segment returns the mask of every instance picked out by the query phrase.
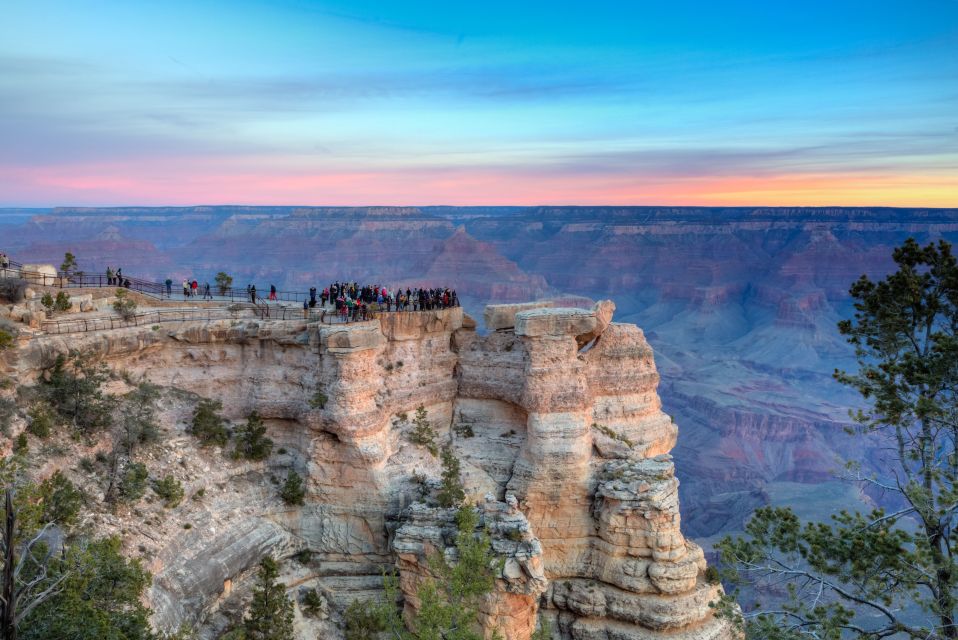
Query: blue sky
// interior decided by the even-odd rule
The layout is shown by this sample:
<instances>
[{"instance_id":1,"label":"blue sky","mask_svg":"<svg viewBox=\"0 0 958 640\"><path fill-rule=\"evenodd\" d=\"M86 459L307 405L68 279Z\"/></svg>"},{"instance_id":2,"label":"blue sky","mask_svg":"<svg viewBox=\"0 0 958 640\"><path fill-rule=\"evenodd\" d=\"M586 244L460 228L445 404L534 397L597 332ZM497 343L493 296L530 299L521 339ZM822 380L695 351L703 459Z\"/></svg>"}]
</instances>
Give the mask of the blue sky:
<instances>
[{"instance_id":1,"label":"blue sky","mask_svg":"<svg viewBox=\"0 0 958 640\"><path fill-rule=\"evenodd\" d=\"M0 205L139 204L830 204L958 206L958 0L899 2L522 2L49 2L5 1L0 22Z\"/></svg>"}]
</instances>

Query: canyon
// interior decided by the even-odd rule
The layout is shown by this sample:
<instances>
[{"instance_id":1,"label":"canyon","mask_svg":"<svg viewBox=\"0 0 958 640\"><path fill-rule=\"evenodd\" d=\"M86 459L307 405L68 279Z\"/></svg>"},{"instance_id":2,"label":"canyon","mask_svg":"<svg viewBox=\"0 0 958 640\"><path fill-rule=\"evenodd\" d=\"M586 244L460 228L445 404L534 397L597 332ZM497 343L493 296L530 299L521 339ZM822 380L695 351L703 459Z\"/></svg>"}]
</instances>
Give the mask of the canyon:
<instances>
[{"instance_id":1,"label":"canyon","mask_svg":"<svg viewBox=\"0 0 958 640\"><path fill-rule=\"evenodd\" d=\"M921 241L958 239L958 209L820 208L546 207L208 207L67 208L0 211L0 248L21 261L59 263L65 250L72 251L89 272L122 265L125 273L155 279L194 277L211 281L215 271L227 270L241 287L248 282L301 291L339 279L381 281L393 286L455 286L467 312L478 318L486 304L553 298L578 307L606 297L616 300L618 320L640 325L655 351L665 409L683 427L675 449L685 528L707 548L716 537L739 530L755 506L771 503L792 505L814 518L873 499L836 480L844 460L854 457L872 466L875 452L846 436L843 429L858 398L832 380L833 370L854 368L853 353L834 327L852 312L846 290L859 275L881 276L890 269L892 249L910 235Z\"/></svg>"},{"instance_id":2,"label":"canyon","mask_svg":"<svg viewBox=\"0 0 958 640\"><path fill-rule=\"evenodd\" d=\"M613 322L614 303L602 300L589 308L556 307L554 303L511 304L487 307L485 334L462 308L383 314L370 321L340 324L255 318L241 308L229 319L185 321L56 335L26 328L3 359L4 371L24 386L32 383L61 356L78 349L95 357L114 371L111 392L122 393L141 380L163 389L160 406L164 435L145 455L152 475L180 478L190 499L170 510L148 501L127 512L93 508L88 525L100 533L121 533L128 552L143 557L154 577L148 595L156 628L170 632L190 624L205 638L216 638L244 606L256 561L268 552L281 560L282 577L291 592L312 588L322 594L326 613L318 619L296 614L300 637L339 638L339 615L350 601L380 596L384 571L397 570L408 613L417 610L416 586L429 572L428 556L449 551L455 512L424 501L419 484L435 485L440 471L436 457L411 439L412 413L421 412L440 441L449 443L462 464L461 476L468 503L475 503L500 564L493 593L484 600L481 617L488 635L496 628L511 640L528 640L540 619L550 622L554 638L573 640L732 640L737 632L708 608L721 589L707 574L703 548L683 536L672 450L679 427L662 409L652 348L635 324ZM255 411L264 418L279 450L264 462L238 461L199 447L185 429L193 408L202 396L221 399L226 416L238 422ZM67 440L59 448L47 447L33 464L38 478L63 468L81 484L94 482L75 462L107 445ZM284 505L272 485L277 475L292 469L307 479L303 506ZM90 314L109 291L92 291Z\"/></svg>"}]
</instances>

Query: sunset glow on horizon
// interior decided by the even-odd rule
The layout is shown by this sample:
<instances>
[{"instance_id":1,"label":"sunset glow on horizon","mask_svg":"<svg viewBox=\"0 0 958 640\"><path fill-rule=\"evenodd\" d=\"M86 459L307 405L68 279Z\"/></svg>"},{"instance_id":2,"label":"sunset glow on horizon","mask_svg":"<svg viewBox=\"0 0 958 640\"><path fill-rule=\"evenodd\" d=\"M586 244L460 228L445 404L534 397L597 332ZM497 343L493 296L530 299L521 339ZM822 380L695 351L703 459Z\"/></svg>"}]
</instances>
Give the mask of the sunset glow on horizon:
<instances>
[{"instance_id":1,"label":"sunset glow on horizon","mask_svg":"<svg viewBox=\"0 0 958 640\"><path fill-rule=\"evenodd\" d=\"M288 2L130 3L108 2L16 2L4 7L0 34L0 206L257 204L264 205L555 205L958 206L958 1L891 2L721 3L475 3Z\"/></svg>"}]
</instances>

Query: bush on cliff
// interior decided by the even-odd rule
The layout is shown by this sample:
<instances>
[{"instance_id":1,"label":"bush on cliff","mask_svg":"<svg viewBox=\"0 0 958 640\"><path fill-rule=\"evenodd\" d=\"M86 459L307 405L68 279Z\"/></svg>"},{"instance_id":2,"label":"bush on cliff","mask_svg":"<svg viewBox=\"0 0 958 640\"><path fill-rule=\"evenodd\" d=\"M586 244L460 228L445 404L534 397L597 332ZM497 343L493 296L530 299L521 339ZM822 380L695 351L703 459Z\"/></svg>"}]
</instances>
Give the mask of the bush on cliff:
<instances>
[{"instance_id":1,"label":"bush on cliff","mask_svg":"<svg viewBox=\"0 0 958 640\"><path fill-rule=\"evenodd\" d=\"M113 401L102 392L102 386L108 378L108 371L106 367L88 355L73 351L67 356L59 355L51 368L47 369L41 377L39 388L40 394L66 423L70 424L78 435L91 435L109 425Z\"/></svg>"},{"instance_id":2,"label":"bush on cliff","mask_svg":"<svg viewBox=\"0 0 958 640\"><path fill-rule=\"evenodd\" d=\"M842 511L830 523L804 522L789 508L764 507L753 514L743 537L726 537L717 546L727 570L724 577L734 584L770 585L785 595L783 604L747 612L748 624L727 597L715 605L721 614L735 619L750 639L795 640L810 638L901 638L915 640L958 638L958 476L958 263L946 241L922 247L911 239L892 253L898 270L876 282L863 275L849 290L855 307L854 319L839 322L839 330L856 350L858 372L835 371L836 380L859 391L867 408L854 413L858 434L884 447L887 477L865 476L853 462L848 468L851 479L886 494L896 506L891 514L878 507L866 513Z\"/></svg>"},{"instance_id":3,"label":"bush on cliff","mask_svg":"<svg viewBox=\"0 0 958 640\"><path fill-rule=\"evenodd\" d=\"M258 461L268 459L273 447L273 441L265 436L266 427L262 420L257 413L253 412L249 417L246 424L239 427L235 433L235 448L233 454L234 459L245 459Z\"/></svg>"},{"instance_id":4,"label":"bush on cliff","mask_svg":"<svg viewBox=\"0 0 958 640\"><path fill-rule=\"evenodd\" d=\"M385 597L380 601L351 604L344 614L346 640L368 640L385 631L390 638L401 638L411 640L431 640L437 638L452 640L481 640L483 636L478 621L479 606L483 598L493 590L496 576L501 569L501 563L492 551L490 537L483 531L478 531L478 514L473 506L460 507L456 515L458 533L456 543L458 561L454 564L448 563L442 554L437 552L428 558L430 573L419 585L417 595L421 603L418 614L412 622L413 630L406 630L400 610L395 606L399 596L398 579L394 576L384 576Z\"/></svg>"},{"instance_id":5,"label":"bush on cliff","mask_svg":"<svg viewBox=\"0 0 958 640\"><path fill-rule=\"evenodd\" d=\"M162 479L155 482L153 488L156 494L164 500L164 503L167 508L174 508L179 505L184 496L184 489L181 482L171 475L167 475Z\"/></svg>"},{"instance_id":6,"label":"bush on cliff","mask_svg":"<svg viewBox=\"0 0 958 640\"><path fill-rule=\"evenodd\" d=\"M138 305L135 300L130 297L128 292L124 289L117 289L115 293L115 299L112 306L117 313L126 321L132 320L136 314Z\"/></svg>"},{"instance_id":7,"label":"bush on cliff","mask_svg":"<svg viewBox=\"0 0 958 640\"><path fill-rule=\"evenodd\" d=\"M246 640L293 640L294 636L293 622L294 617L292 600L286 595L286 585L277 581L279 573L277 562L270 556L266 556L261 560L255 586L253 592L253 599L243 623Z\"/></svg>"},{"instance_id":8,"label":"bush on cliff","mask_svg":"<svg viewBox=\"0 0 958 640\"><path fill-rule=\"evenodd\" d=\"M439 447L436 440L437 436L428 419L428 413L424 406L420 405L417 409L416 416L413 422L414 426L409 438L415 444L425 447L434 458L439 455Z\"/></svg>"},{"instance_id":9,"label":"bush on cliff","mask_svg":"<svg viewBox=\"0 0 958 640\"><path fill-rule=\"evenodd\" d=\"M219 414L223 404L219 401L203 398L195 407L191 423L187 430L200 441L201 446L225 446L230 436L225 424L225 420Z\"/></svg>"},{"instance_id":10,"label":"bush on cliff","mask_svg":"<svg viewBox=\"0 0 958 640\"><path fill-rule=\"evenodd\" d=\"M465 494L460 475L461 464L449 444L443 447L441 453L442 475L441 485L437 495L439 506L446 508L459 506L465 498Z\"/></svg>"},{"instance_id":11,"label":"bush on cliff","mask_svg":"<svg viewBox=\"0 0 958 640\"><path fill-rule=\"evenodd\" d=\"M291 470L280 490L280 495L285 504L290 505L303 505L306 492L304 482L301 476L296 472Z\"/></svg>"}]
</instances>

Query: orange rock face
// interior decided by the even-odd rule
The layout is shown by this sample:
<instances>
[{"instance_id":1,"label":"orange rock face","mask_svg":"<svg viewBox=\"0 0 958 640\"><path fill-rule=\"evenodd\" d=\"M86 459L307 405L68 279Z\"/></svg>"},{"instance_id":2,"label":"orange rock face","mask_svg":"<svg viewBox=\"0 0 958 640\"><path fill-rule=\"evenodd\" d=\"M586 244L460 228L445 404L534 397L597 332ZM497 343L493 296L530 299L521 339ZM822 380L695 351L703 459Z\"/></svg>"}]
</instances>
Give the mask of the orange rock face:
<instances>
[{"instance_id":1,"label":"orange rock face","mask_svg":"<svg viewBox=\"0 0 958 640\"><path fill-rule=\"evenodd\" d=\"M455 515L423 499L437 485L441 470L438 459L411 439L418 410L440 445L449 444L459 459L467 498L478 505L480 520L502 562L494 593L482 604L482 620L488 637L496 630L510 640L529 640L539 620L549 620L556 640L728 640L737 637L727 622L714 618L707 604L718 596L718 587L706 583L703 550L682 536L673 464L668 454L676 442L677 427L661 409L652 350L637 326L612 322L613 304L607 300L590 309L520 307L489 312L499 330L480 336L461 309L384 315L373 321L333 326L292 322L243 320L171 325L161 331L135 328L63 338L37 336L22 350L16 364L25 380L69 347L99 352L108 363L161 384L221 399L237 419L254 409L286 437L284 445L301 464L308 486L305 506L264 508L234 526L251 532L242 539L289 540L275 532L281 528L313 554L311 569L296 568L297 583L315 585L339 611L351 600L379 594L383 570L399 569L407 616L417 611L416 588L429 573L428 555L441 552L454 561ZM174 554L154 578L168 593L156 609L159 623L203 620L198 613L222 595L220 585L242 579L262 547L193 535L189 554ZM216 584L215 593L176 593L188 573L191 584ZM204 544L219 545L215 563L203 564ZM186 567L177 557L193 558Z\"/></svg>"}]
</instances>

